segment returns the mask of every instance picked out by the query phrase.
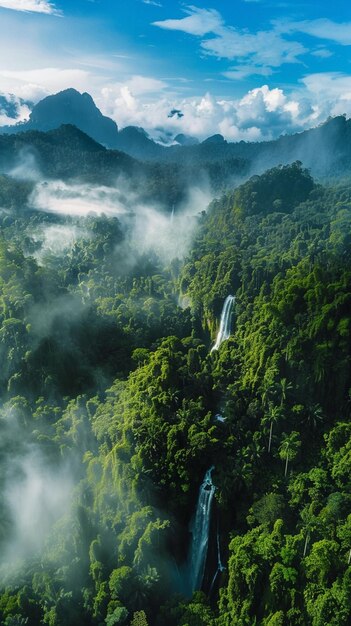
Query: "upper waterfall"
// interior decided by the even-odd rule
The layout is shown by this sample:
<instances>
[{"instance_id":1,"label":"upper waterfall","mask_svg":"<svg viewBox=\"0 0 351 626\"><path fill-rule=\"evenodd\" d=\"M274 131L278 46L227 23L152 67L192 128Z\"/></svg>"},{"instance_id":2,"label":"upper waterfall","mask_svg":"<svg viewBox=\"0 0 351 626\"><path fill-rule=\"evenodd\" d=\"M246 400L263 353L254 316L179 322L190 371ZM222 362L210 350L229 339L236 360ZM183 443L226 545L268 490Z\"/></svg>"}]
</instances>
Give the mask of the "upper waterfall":
<instances>
[{"instance_id":1,"label":"upper waterfall","mask_svg":"<svg viewBox=\"0 0 351 626\"><path fill-rule=\"evenodd\" d=\"M222 342L226 340L230 337L231 332L232 318L233 306L235 301L235 297L231 295L228 295L224 303L221 315L220 321L220 325L219 329L214 346L211 348L211 352L218 349Z\"/></svg>"}]
</instances>

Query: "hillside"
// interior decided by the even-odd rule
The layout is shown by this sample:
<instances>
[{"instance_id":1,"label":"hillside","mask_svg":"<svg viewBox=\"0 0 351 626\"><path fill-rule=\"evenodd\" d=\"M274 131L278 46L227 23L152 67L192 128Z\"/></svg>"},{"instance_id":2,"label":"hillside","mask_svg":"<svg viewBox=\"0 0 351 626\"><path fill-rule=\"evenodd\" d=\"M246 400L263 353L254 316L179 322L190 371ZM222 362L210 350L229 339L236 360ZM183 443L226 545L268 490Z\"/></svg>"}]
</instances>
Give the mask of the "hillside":
<instances>
[{"instance_id":1,"label":"hillside","mask_svg":"<svg viewBox=\"0 0 351 626\"><path fill-rule=\"evenodd\" d=\"M350 623L351 527L349 456L351 437L350 420L351 186L323 187L298 163L268 170L212 201L206 212L167 216L160 212L136 214L130 195L131 215L63 213L54 207L50 212L22 205L28 183L3 175L0 186L4 199L18 198L1 210L0 329L2 414L1 428L0 620L4 625L53 626L242 626L346 626ZM131 159L105 150L75 129L32 135L40 156L50 149L62 150L62 132L68 134L79 153L105 159ZM7 150L14 150L13 137L0 138ZM193 229L186 249L179 248L186 231ZM26 135L16 137L21 147ZM47 165L57 173L60 165Z\"/></svg>"},{"instance_id":2,"label":"hillside","mask_svg":"<svg viewBox=\"0 0 351 626\"><path fill-rule=\"evenodd\" d=\"M242 159L231 159L224 162L205 162L199 167L195 165L141 162L118 150L110 150L95 141L76 127L71 125L64 125L57 129L46 132L30 131L0 136L0 172L11 178L36 182L47 179L109 186L113 188L125 186L136 193L140 201L156 202L165 206L167 211L171 211L173 206L180 204L186 200L189 189L197 186L204 189L210 195L218 192L248 175L249 163Z\"/></svg>"},{"instance_id":3,"label":"hillside","mask_svg":"<svg viewBox=\"0 0 351 626\"><path fill-rule=\"evenodd\" d=\"M181 134L173 138L172 145L166 146L154 141L143 128L130 125L118 131L117 123L102 114L88 93L81 94L74 89L68 89L46 98L33 107L29 120L13 126L0 127L0 134L22 133L34 130L44 132L58 128L63 125L74 125L97 142L110 149L122 151L137 160L154 162L195 169L200 165L207 170L211 164L219 165L237 162L250 164L250 174L260 174L268 168L283 164L288 164L298 160L316 176L321 179L335 179L350 173L351 151L351 121L343 115L329 118L324 124L292 135L283 135L276 140L257 142L227 142L222 135L217 134L207 138L200 143L192 138Z\"/></svg>"}]
</instances>

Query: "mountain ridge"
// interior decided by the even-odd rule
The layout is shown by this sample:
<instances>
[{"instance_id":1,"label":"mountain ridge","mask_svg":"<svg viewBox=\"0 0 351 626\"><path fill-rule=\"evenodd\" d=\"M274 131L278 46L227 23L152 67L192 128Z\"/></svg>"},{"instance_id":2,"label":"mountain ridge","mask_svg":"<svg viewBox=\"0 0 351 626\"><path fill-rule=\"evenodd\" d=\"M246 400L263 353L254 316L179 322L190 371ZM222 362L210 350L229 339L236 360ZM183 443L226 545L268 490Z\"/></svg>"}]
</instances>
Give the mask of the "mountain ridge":
<instances>
[{"instance_id":1,"label":"mountain ridge","mask_svg":"<svg viewBox=\"0 0 351 626\"><path fill-rule=\"evenodd\" d=\"M269 167L300 160L306 167L310 167L314 175L325 175L330 170L345 169L346 162L351 158L351 121L342 116L328 118L323 124L297 133L282 135L276 139L262 142L229 142L222 135L216 134L208 137L201 142L180 133L174 137L173 144L168 146L155 142L142 127L128 126L120 130L115 122L102 114L88 93L81 93L71 88L45 98L34 106L29 120L12 126L0 126L0 134L13 134L35 130L46 132L67 124L74 125L97 142L109 149L117 149L138 160L153 161L191 165L196 163L213 162L239 158L249 160L254 164L252 173L258 173ZM318 165L315 156L316 148L318 152Z\"/></svg>"}]
</instances>

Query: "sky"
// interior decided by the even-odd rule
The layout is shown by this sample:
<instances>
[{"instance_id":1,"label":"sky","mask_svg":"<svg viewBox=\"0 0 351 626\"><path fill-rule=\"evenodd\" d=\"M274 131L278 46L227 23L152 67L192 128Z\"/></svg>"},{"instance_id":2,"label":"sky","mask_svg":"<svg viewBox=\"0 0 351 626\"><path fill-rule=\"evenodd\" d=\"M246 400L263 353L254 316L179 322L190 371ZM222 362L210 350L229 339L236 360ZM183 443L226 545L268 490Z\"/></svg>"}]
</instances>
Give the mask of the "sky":
<instances>
[{"instance_id":1,"label":"sky","mask_svg":"<svg viewBox=\"0 0 351 626\"><path fill-rule=\"evenodd\" d=\"M351 117L351 9L347 0L217 0L190 3L174 0L0 0L0 93L17 104L17 119L9 119L5 111L0 112L0 125L26 119L30 110L18 98L35 103L47 95L69 87L89 92L103 113L113 118L121 128L131 124L144 127L155 139L164 139L181 132L201 139L218 132L231 141L268 139L318 125L332 115L345 114Z\"/></svg>"}]
</instances>

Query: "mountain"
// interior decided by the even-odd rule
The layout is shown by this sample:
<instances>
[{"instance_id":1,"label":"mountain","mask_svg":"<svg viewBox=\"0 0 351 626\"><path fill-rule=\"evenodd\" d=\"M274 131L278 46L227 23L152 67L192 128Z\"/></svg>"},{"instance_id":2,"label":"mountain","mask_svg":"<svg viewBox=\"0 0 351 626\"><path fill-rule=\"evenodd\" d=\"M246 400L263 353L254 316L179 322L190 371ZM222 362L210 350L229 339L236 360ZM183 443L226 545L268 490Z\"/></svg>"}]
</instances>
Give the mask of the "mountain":
<instances>
[{"instance_id":1,"label":"mountain","mask_svg":"<svg viewBox=\"0 0 351 626\"><path fill-rule=\"evenodd\" d=\"M164 162L175 163L181 163L188 166L214 162L221 163L230 159L242 159L251 162L251 174L258 174L264 172L267 168L282 164L288 164L298 160L302 162L304 166L310 168L314 175L320 177L338 176L343 173L350 171L351 149L351 120L341 116L329 119L319 126L293 135L284 135L275 140L263 142L247 142L241 141L236 143L226 142L221 135L215 135L205 140L200 145L186 146L172 146L164 150L158 158Z\"/></svg>"},{"instance_id":2,"label":"mountain","mask_svg":"<svg viewBox=\"0 0 351 626\"><path fill-rule=\"evenodd\" d=\"M41 171L49 176L80 176L102 182L110 180L122 163L127 164L127 155L138 162L143 161L154 165L152 177L163 181L169 177L170 165L173 170L172 175L176 180L174 188L187 176L187 185L195 170L205 173L214 192L229 188L251 175L263 173L267 168L299 161L319 178L339 178L351 170L351 121L342 116L331 118L319 126L293 135L285 135L275 140L262 142L228 142L221 134L215 134L198 144L193 138L181 134L177 135L169 147L154 141L142 127L128 126L120 131L114 121L102 115L89 94L81 94L72 88L41 100L33 109L28 122L0 128L2 137L24 135L16 145L14 159L18 159L19 146L24 145L30 150L40 148L38 161ZM15 145L12 139L5 149L9 153L7 162L4 152L1 156L4 171L10 169L11 157L11 145ZM54 154L52 158L55 136L61 146L60 150L67 153L67 160ZM81 162L71 158L73 149L86 153ZM28 135L28 132L49 132L48 136ZM8 103L10 114L16 114ZM165 185L162 196L167 196ZM104 147L113 150L103 152ZM57 135L53 134L56 129L60 129ZM1 139L0 145L6 146ZM156 170L162 164L163 169Z\"/></svg>"},{"instance_id":3,"label":"mountain","mask_svg":"<svg viewBox=\"0 0 351 626\"><path fill-rule=\"evenodd\" d=\"M45 180L60 180L70 184L75 182L129 189L133 188L134 203L137 197L141 202L156 203L170 209L186 201L188 191L196 178L198 186L203 181L212 185L213 190L218 190L235 175L240 178L247 172L248 164L240 159L225 164L222 175L216 164L203 165L199 168L163 163L141 162L118 150L108 150L73 125L64 125L59 128L45 132L33 131L0 135L0 178L6 176L6 183L2 180L0 187L0 206L13 206L11 198L12 188L8 179L21 182L34 182ZM26 188L21 188L16 195L16 205L21 202ZM7 201L1 204L1 187L5 184Z\"/></svg>"},{"instance_id":4,"label":"mountain","mask_svg":"<svg viewBox=\"0 0 351 626\"><path fill-rule=\"evenodd\" d=\"M186 136L178 135L175 139L179 144L167 147L157 144L149 138L143 129L132 127L122 130L119 134L118 147L135 158L181 165L183 167L207 166L211 163L221 164L225 162L238 159L251 163L251 174L260 174L270 167L292 163L297 160L302 162L316 177L337 177L351 169L351 120L343 116L337 116L314 128L291 135L284 135L275 140L260 142L229 142L219 133L205 139L201 144L182 139Z\"/></svg>"},{"instance_id":5,"label":"mountain","mask_svg":"<svg viewBox=\"0 0 351 626\"><path fill-rule=\"evenodd\" d=\"M221 145L227 144L227 142L221 134L216 134L209 137L202 142L204 144L202 145L213 144L223 144Z\"/></svg>"},{"instance_id":6,"label":"mountain","mask_svg":"<svg viewBox=\"0 0 351 626\"><path fill-rule=\"evenodd\" d=\"M102 114L89 94L79 92L74 89L68 89L54 95L49 96L34 106L29 120L14 126L7 126L0 128L1 134L11 134L26 131L49 131L64 125L74 125L97 142L108 148L120 150L137 160L176 164L183 168L206 167L210 164L220 164L239 160L251 163L251 174L258 174L279 164L287 164L299 160L316 176L323 177L337 176L350 169L351 149L351 121L342 116L331 118L319 126L293 135L284 135L275 140L249 143L242 141L234 143L226 141L221 134L212 135L200 143L195 139L180 133L173 139L173 145L166 146L154 141L142 127L128 126L118 132L118 128L115 122ZM0 97L0 108L9 116L16 116L16 103L4 97Z\"/></svg>"},{"instance_id":7,"label":"mountain","mask_svg":"<svg viewBox=\"0 0 351 626\"><path fill-rule=\"evenodd\" d=\"M199 144L199 140L197 138L181 133L174 138L174 141L178 143L180 145L186 146Z\"/></svg>"},{"instance_id":8,"label":"mountain","mask_svg":"<svg viewBox=\"0 0 351 626\"><path fill-rule=\"evenodd\" d=\"M69 124L77 126L80 130L90 136L96 141L111 148L117 147L118 128L115 122L111 119L103 115L96 106L91 96L87 93L80 94L77 90L71 88L45 98L34 106L28 121L18 124L14 127L10 126L1 127L1 133L10 133L33 130L46 131L57 128L64 124Z\"/></svg>"},{"instance_id":9,"label":"mountain","mask_svg":"<svg viewBox=\"0 0 351 626\"><path fill-rule=\"evenodd\" d=\"M59 128L45 132L35 130L8 135L0 135L0 173L11 174L13 169L21 168L21 178L26 178L26 171L33 167L33 162L41 177L49 178L72 179L76 178L107 184L114 180L121 174L132 176L134 172L141 174L142 166L130 156L118 151L108 150L73 125L64 125Z\"/></svg>"},{"instance_id":10,"label":"mountain","mask_svg":"<svg viewBox=\"0 0 351 626\"><path fill-rule=\"evenodd\" d=\"M116 145L117 148L138 159L144 160L151 159L157 159L162 158L162 154L165 148L151 139L143 128L134 126L127 126L118 133Z\"/></svg>"}]
</instances>

